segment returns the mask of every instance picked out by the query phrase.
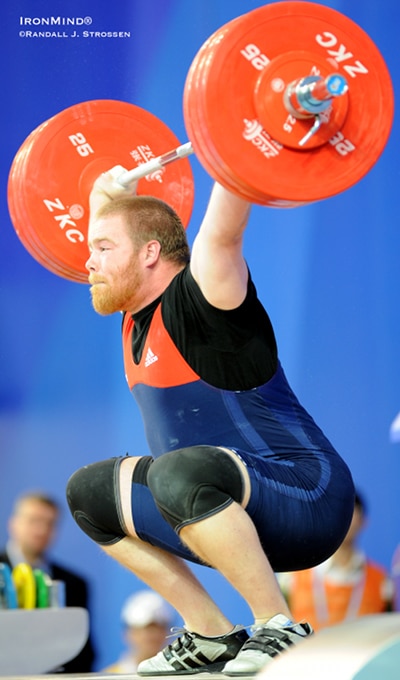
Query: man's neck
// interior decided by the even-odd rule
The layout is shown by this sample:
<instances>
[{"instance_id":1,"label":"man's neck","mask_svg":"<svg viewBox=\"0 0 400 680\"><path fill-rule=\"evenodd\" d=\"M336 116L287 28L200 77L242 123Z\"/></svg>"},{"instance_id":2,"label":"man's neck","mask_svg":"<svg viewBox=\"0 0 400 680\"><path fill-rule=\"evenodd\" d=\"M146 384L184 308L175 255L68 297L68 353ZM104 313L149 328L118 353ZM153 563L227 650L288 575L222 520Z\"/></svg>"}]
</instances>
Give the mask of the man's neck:
<instances>
[{"instance_id":1,"label":"man's neck","mask_svg":"<svg viewBox=\"0 0 400 680\"><path fill-rule=\"evenodd\" d=\"M185 268L184 266L179 266L174 262L168 262L164 261L162 268L159 269L156 276L150 276L143 282L140 294L135 296L136 300L140 300L140 304L133 304L132 307L127 310L130 314L134 315L146 308L163 294L177 274Z\"/></svg>"},{"instance_id":2,"label":"man's neck","mask_svg":"<svg viewBox=\"0 0 400 680\"><path fill-rule=\"evenodd\" d=\"M352 558L356 550L353 544L349 543L350 544L342 544L339 548L334 554L331 559L331 565L337 566L344 567L351 563Z\"/></svg>"}]
</instances>

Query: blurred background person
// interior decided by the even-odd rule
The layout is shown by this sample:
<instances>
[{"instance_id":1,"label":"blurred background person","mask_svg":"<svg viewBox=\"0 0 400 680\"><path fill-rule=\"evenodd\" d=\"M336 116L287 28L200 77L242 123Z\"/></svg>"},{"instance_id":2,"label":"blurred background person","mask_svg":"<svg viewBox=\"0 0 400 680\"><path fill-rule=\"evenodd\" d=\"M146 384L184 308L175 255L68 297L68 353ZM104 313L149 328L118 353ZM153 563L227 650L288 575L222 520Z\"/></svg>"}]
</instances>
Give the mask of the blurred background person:
<instances>
[{"instance_id":1,"label":"blurred background person","mask_svg":"<svg viewBox=\"0 0 400 680\"><path fill-rule=\"evenodd\" d=\"M326 561L312 569L276 575L296 621L306 619L316 630L366 615L386 612L394 610L394 585L389 572L384 566L373 561L357 546L357 540L366 523L367 511L365 501L357 490L355 501L355 506L351 525L343 542L337 551Z\"/></svg>"},{"instance_id":2,"label":"blurred background person","mask_svg":"<svg viewBox=\"0 0 400 680\"><path fill-rule=\"evenodd\" d=\"M400 611L400 543L396 548L393 555L391 565L391 573L394 584L395 597L394 598L394 607L395 611Z\"/></svg>"},{"instance_id":3,"label":"blurred background person","mask_svg":"<svg viewBox=\"0 0 400 680\"><path fill-rule=\"evenodd\" d=\"M141 661L152 657L165 647L166 639L177 618L177 614L163 598L155 592L150 590L142 590L130 596L122 607L121 620L123 627L123 638L126 648L119 659L113 664L103 670L108 673L135 673L138 665Z\"/></svg>"},{"instance_id":4,"label":"blurred background person","mask_svg":"<svg viewBox=\"0 0 400 680\"><path fill-rule=\"evenodd\" d=\"M15 501L7 526L9 538L5 546L0 552L0 562L7 564L12 568L21 563L29 564L34 569L39 569L49 575L51 579L65 582L65 606L88 608L88 584L82 577L51 559L48 551L56 535L61 509L56 500L44 493L31 491L21 494ZM90 634L88 640L78 656L64 665L60 672L67 673L86 673L92 670L94 659L94 651Z\"/></svg>"}]
</instances>

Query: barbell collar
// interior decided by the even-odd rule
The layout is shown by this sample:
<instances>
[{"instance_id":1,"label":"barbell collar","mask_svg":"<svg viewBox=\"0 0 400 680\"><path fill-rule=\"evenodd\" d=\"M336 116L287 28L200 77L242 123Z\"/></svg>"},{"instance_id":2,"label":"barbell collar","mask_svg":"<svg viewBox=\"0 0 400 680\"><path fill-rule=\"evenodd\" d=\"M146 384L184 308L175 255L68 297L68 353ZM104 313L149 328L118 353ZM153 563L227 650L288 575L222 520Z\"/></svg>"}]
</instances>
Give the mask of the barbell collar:
<instances>
[{"instance_id":1,"label":"barbell collar","mask_svg":"<svg viewBox=\"0 0 400 680\"><path fill-rule=\"evenodd\" d=\"M347 79L339 73L333 73L324 78L320 76L307 76L296 80L288 85L284 94L284 104L289 113L299 119L312 117L328 109L330 106L334 97L342 96L347 93L348 89Z\"/></svg>"}]
</instances>

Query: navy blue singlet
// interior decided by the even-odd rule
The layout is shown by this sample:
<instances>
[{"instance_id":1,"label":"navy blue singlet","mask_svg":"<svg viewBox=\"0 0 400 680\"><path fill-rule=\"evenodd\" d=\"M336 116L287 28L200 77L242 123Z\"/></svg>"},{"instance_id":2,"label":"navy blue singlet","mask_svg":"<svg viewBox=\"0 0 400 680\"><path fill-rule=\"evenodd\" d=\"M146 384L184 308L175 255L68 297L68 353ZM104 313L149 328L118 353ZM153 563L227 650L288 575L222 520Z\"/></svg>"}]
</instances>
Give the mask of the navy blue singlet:
<instances>
[{"instance_id":1,"label":"navy blue singlet","mask_svg":"<svg viewBox=\"0 0 400 680\"><path fill-rule=\"evenodd\" d=\"M135 321L129 314L124 315L122 330L125 372L129 387L140 409L151 454L157 457L169 451L200 444L228 447L235 451L247 466L251 481L251 497L246 509L256 525L263 546L275 571L283 571L307 568L324 560L340 545L349 526L353 511L354 487L348 467L293 393L278 359L274 363L275 341L269 319L256 296L253 284L249 283L249 293L242 312L228 313L211 307L204 299L188 268L179 274L161 298L146 311L146 330L141 335L140 350L136 356L133 340ZM197 561L158 513L148 489L145 485L135 485L132 495L132 507L135 526L139 537L193 561ZM209 382L214 375L207 352L215 342L214 360L222 366L215 373L215 382L225 381L224 376L248 374L255 384L245 389L225 389ZM227 339L227 358L212 329L207 329L210 314L213 324L221 323L221 338L231 334L236 339L231 345ZM253 325L261 315L264 328L242 333L243 328ZM259 365L266 379L256 376ZM233 364L236 356L240 356L240 365ZM236 335L231 325L239 327Z\"/></svg>"}]
</instances>

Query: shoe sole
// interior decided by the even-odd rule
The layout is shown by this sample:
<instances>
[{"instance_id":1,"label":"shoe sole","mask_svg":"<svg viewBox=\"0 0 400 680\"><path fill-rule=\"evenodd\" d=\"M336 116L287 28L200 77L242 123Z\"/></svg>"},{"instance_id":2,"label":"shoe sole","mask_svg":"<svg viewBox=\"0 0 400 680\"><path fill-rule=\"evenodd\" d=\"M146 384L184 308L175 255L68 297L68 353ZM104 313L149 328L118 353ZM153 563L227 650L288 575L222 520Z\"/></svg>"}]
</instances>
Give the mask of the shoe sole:
<instances>
[{"instance_id":1,"label":"shoe sole","mask_svg":"<svg viewBox=\"0 0 400 680\"><path fill-rule=\"evenodd\" d=\"M220 662L214 664L206 665L193 669L174 670L168 671L154 671L147 673L140 672L142 673L137 672L137 675L141 677L165 677L179 675L193 675L203 673L221 673L224 667L227 662L226 661Z\"/></svg>"},{"instance_id":2,"label":"shoe sole","mask_svg":"<svg viewBox=\"0 0 400 680\"><path fill-rule=\"evenodd\" d=\"M258 673L261 671L249 671L245 672L240 672L242 673L236 672L223 672L223 674L227 677L254 677Z\"/></svg>"}]
</instances>

